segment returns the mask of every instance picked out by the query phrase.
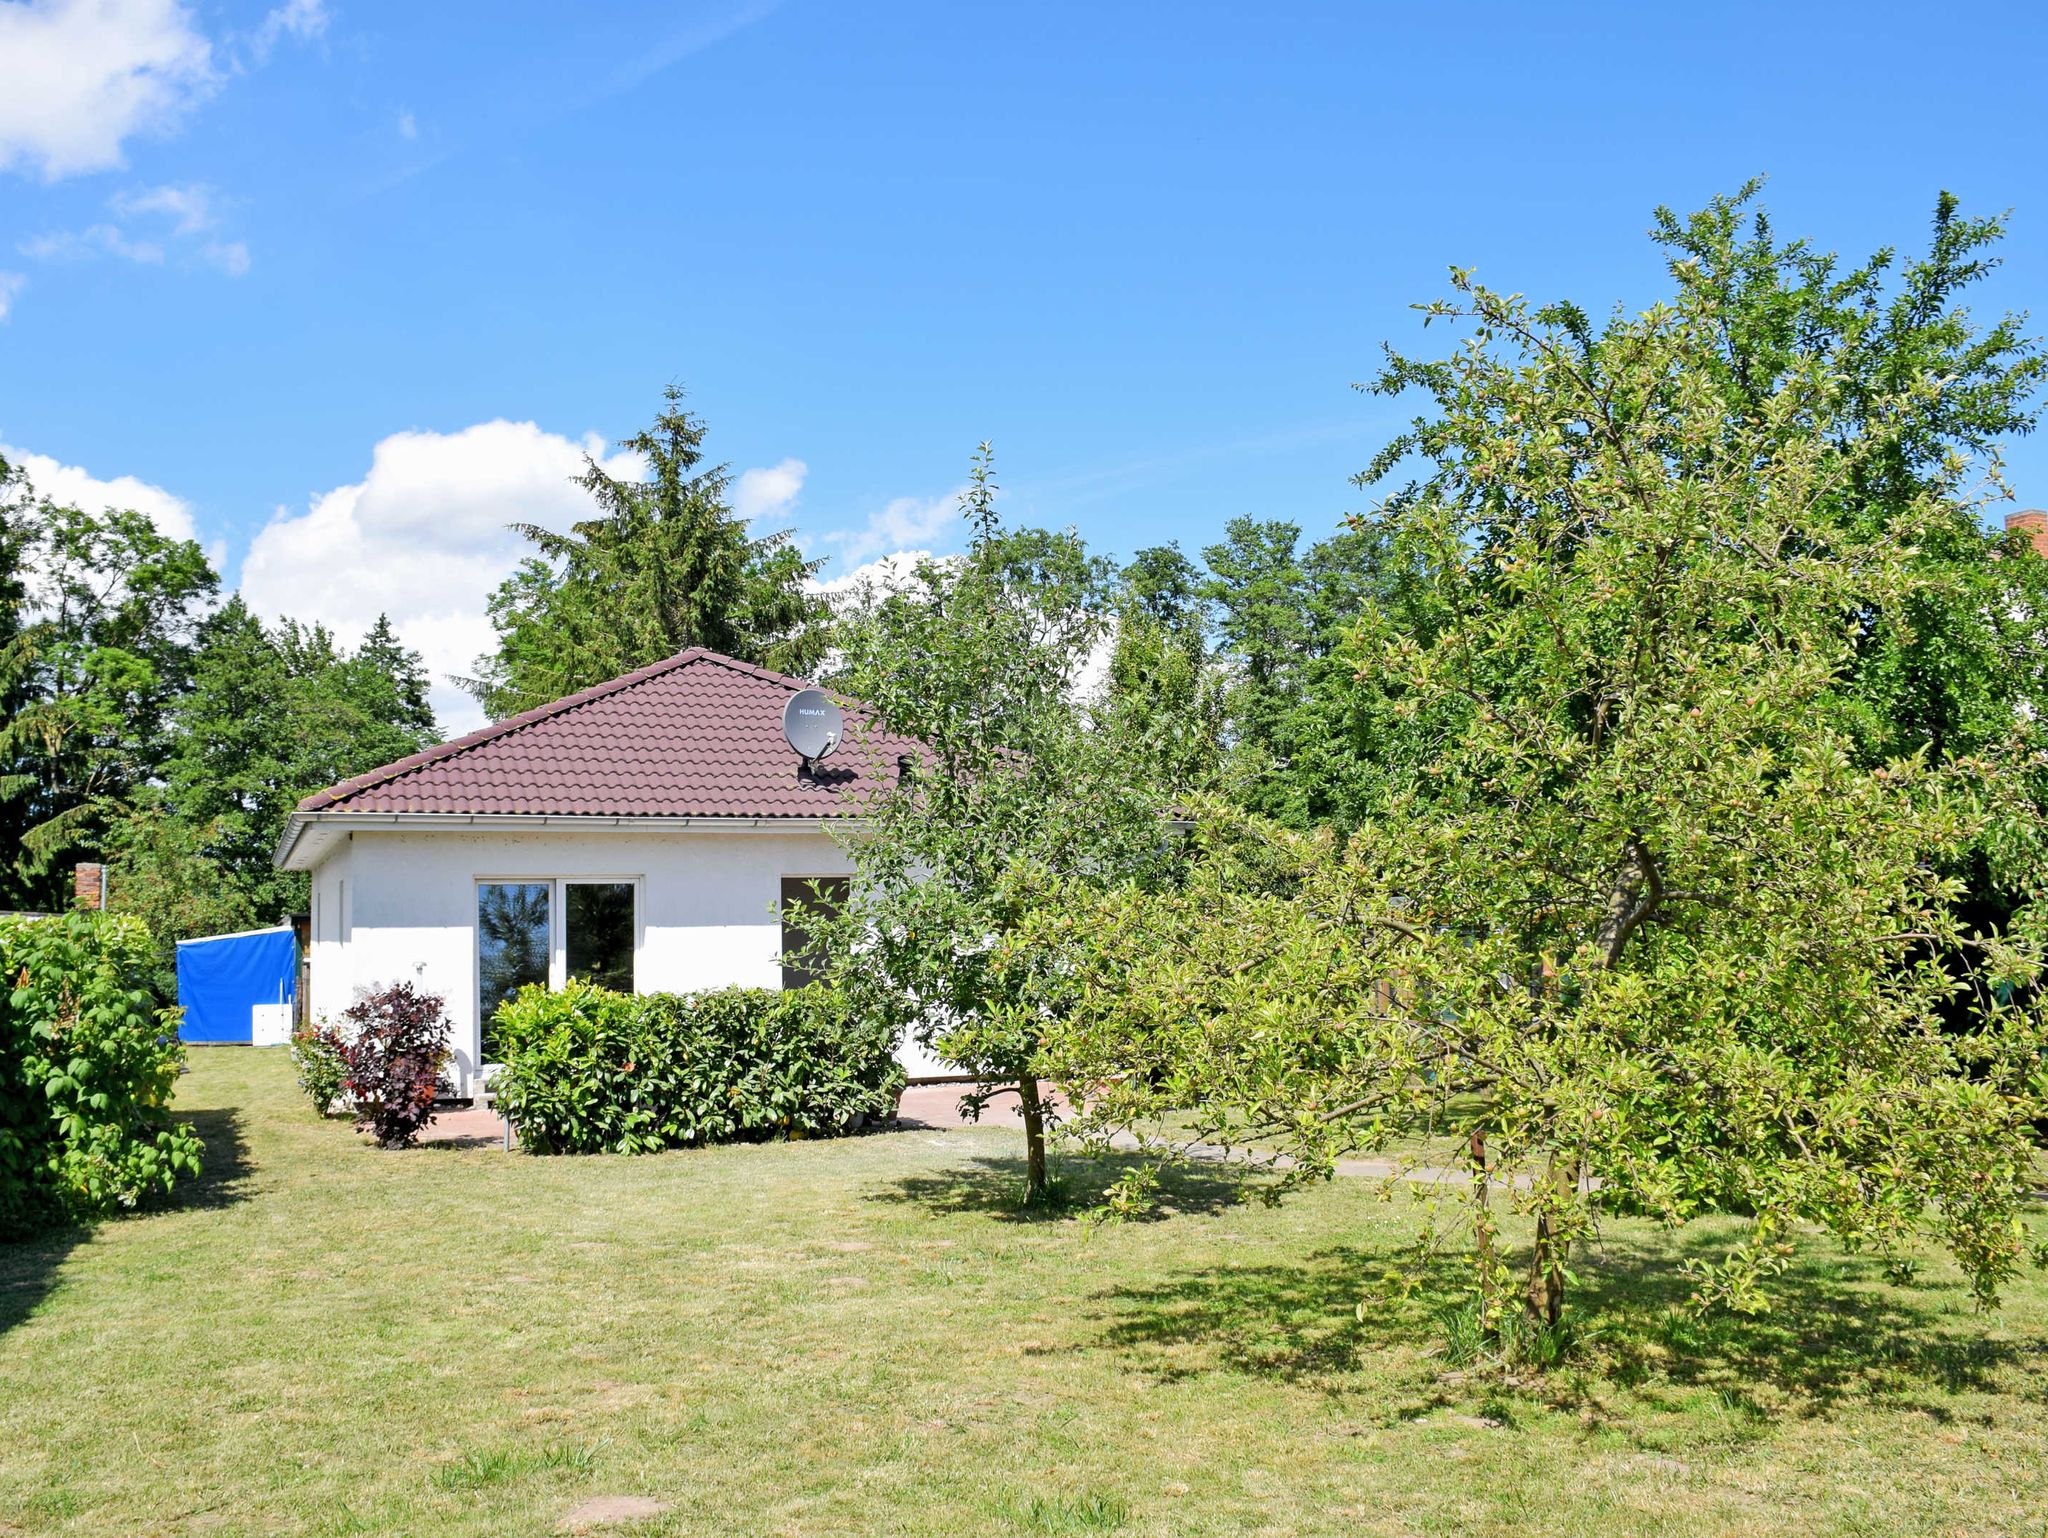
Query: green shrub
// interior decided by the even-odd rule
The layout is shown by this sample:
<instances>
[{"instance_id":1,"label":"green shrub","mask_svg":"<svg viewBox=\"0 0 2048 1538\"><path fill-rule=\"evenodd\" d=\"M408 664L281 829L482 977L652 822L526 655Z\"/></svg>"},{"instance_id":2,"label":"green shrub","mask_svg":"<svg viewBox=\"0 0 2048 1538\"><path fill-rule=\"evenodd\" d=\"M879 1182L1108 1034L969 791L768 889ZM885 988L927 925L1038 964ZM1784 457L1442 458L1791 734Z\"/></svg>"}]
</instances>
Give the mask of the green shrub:
<instances>
[{"instance_id":1,"label":"green shrub","mask_svg":"<svg viewBox=\"0 0 2048 1538\"><path fill-rule=\"evenodd\" d=\"M201 1145L189 1127L172 1122L167 1111L184 1052L176 1036L177 1010L157 1010L148 987L156 955L147 929L132 917L82 912L46 919L0 918L0 1233L18 1233L59 1218L82 1218L134 1207L198 1172Z\"/></svg>"},{"instance_id":2,"label":"green shrub","mask_svg":"<svg viewBox=\"0 0 2048 1538\"><path fill-rule=\"evenodd\" d=\"M295 1031L291 1039L290 1053L299 1087L314 1104L320 1117L330 1116L345 1094L348 1066L343 1040L331 1026L321 1021Z\"/></svg>"},{"instance_id":3,"label":"green shrub","mask_svg":"<svg viewBox=\"0 0 2048 1538\"><path fill-rule=\"evenodd\" d=\"M515 1125L524 1144L535 1152L638 1152L723 1141L838 1134L891 1115L904 1078L894 1058L894 1033L887 1025L852 1019L840 994L820 985L785 991L732 988L690 995L628 995L574 983L557 992L529 986L500 1008L495 1025L500 1064L492 1083L493 1099Z\"/></svg>"}]
</instances>

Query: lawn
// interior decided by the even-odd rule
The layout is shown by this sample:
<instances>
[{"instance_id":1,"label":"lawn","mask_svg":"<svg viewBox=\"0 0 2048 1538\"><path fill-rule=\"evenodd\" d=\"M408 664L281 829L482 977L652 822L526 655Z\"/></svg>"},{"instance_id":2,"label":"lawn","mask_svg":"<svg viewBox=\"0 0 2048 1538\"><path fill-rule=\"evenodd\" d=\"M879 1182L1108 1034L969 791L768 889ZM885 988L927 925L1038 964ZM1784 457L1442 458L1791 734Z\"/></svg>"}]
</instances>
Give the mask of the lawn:
<instances>
[{"instance_id":1,"label":"lawn","mask_svg":"<svg viewBox=\"0 0 2048 1538\"><path fill-rule=\"evenodd\" d=\"M1228 1206L1227 1173L1180 1188L1164 1219L1104 1229L1012 1210L1019 1145L1007 1131L911 1133L623 1159L543 1159L488 1150L378 1152L295 1097L281 1052L196 1051L179 1103L205 1134L212 1174L190 1204L39 1245L0 1247L0 1534L547 1534L593 1497L641 1496L667 1505L635 1534L1615 1534L2043 1534L2048 1520L2048 1285L2030 1278L1994 1317L1975 1317L1951 1267L1931 1258L1904 1288L1814 1242L1790 1283L1795 1306L1765 1323L1690 1319L1672 1260L1713 1235L1616 1225L1587 1281L1588 1359L1533 1388L1451 1373L1432 1352L1438 1291L1356 1317L1358 1299L1419 1215L1348 1180L1278 1208Z\"/></svg>"}]
</instances>

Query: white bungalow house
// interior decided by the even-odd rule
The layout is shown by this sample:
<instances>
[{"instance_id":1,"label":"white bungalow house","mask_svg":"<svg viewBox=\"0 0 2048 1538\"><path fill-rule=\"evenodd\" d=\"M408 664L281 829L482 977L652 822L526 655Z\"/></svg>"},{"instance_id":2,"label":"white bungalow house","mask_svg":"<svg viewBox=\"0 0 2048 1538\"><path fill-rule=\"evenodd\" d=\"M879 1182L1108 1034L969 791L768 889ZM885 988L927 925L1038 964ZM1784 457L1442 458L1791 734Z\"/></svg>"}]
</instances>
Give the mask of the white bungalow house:
<instances>
[{"instance_id":1,"label":"white bungalow house","mask_svg":"<svg viewBox=\"0 0 2048 1538\"><path fill-rule=\"evenodd\" d=\"M498 1002L522 984L580 978L635 991L688 991L728 985L787 986L801 981L801 937L782 924L783 901L809 897L809 883L846 880L847 858L826 828L847 817L916 744L876 736L805 773L781 734L783 706L803 682L701 649L695 649L367 773L306 798L288 821L274 863L313 876L308 944L310 1015L336 1021L360 991L406 980L443 998L452 1024L453 1079L458 1094L473 1093L489 1053L485 1027ZM900 1053L912 1078L943 1076L945 1067L906 1042Z\"/></svg>"}]
</instances>

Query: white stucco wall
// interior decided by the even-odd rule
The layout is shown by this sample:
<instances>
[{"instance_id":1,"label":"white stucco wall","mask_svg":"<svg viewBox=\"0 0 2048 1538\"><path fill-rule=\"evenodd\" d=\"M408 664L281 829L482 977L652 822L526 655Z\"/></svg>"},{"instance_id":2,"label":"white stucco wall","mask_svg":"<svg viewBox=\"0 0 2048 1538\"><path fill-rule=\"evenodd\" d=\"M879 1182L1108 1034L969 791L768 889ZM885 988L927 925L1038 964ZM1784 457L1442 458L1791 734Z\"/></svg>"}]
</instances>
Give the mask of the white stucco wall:
<instances>
[{"instance_id":1,"label":"white stucco wall","mask_svg":"<svg viewBox=\"0 0 2048 1538\"><path fill-rule=\"evenodd\" d=\"M356 832L327 855L313 873L313 926L309 995L313 1014L335 1020L362 989L408 980L446 1000L458 1089L467 1090L476 1065L479 1032L474 928L478 881L591 877L637 881L639 931L634 978L639 991L685 991L732 985L775 987L780 983L779 885L784 877L844 874L848 859L828 835L818 830L694 831ZM898 1053L911 1077L943 1075L948 1069L906 1042Z\"/></svg>"},{"instance_id":2,"label":"white stucco wall","mask_svg":"<svg viewBox=\"0 0 2048 1538\"><path fill-rule=\"evenodd\" d=\"M344 911L353 852L352 846L344 841L315 869L311 879L308 972L308 1000L312 1017L336 1021L353 997L353 986L348 980Z\"/></svg>"}]
</instances>

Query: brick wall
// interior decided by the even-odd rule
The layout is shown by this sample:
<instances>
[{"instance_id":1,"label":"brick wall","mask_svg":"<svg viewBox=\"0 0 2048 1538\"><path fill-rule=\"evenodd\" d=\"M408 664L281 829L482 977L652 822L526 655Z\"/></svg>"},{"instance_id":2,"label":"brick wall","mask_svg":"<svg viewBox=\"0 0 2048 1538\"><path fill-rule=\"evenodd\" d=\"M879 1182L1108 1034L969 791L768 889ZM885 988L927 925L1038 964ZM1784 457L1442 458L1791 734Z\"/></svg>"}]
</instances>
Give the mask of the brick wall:
<instances>
[{"instance_id":1,"label":"brick wall","mask_svg":"<svg viewBox=\"0 0 2048 1538\"><path fill-rule=\"evenodd\" d=\"M82 863L76 867L74 874L74 903L77 908L97 910L104 907L105 889L105 867L97 863Z\"/></svg>"},{"instance_id":2,"label":"brick wall","mask_svg":"<svg viewBox=\"0 0 2048 1538\"><path fill-rule=\"evenodd\" d=\"M2036 552L2048 559L2048 513L2041 510L2025 510L2006 515L2005 526L2009 533L2024 532L2028 535Z\"/></svg>"}]
</instances>

